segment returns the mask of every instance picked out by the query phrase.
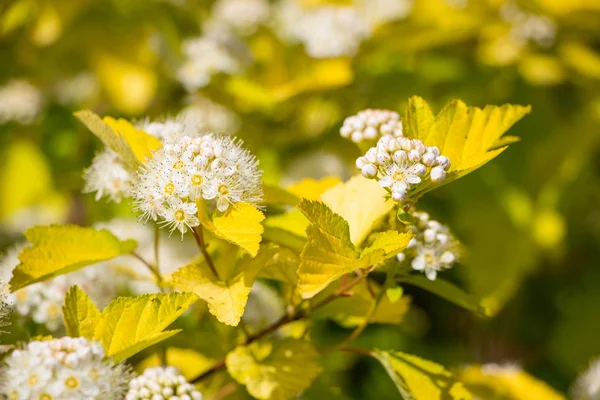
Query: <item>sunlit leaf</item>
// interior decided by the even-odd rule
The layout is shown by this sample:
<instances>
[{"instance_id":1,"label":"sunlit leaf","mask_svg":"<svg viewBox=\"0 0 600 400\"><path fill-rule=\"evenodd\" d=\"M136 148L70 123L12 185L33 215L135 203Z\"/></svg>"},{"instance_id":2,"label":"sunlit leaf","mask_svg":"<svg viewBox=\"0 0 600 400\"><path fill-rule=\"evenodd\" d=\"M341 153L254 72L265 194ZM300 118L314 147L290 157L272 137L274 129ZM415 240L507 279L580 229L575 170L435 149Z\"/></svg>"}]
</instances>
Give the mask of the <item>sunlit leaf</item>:
<instances>
[{"instance_id":1,"label":"sunlit leaf","mask_svg":"<svg viewBox=\"0 0 600 400\"><path fill-rule=\"evenodd\" d=\"M163 331L190 307L198 299L193 293L159 293L157 294L149 294L136 297L120 297L110 303L102 312L94 334L94 339L101 342L107 355L117 362L121 361L152 345L168 338L179 332L179 330Z\"/></svg>"},{"instance_id":2,"label":"sunlit leaf","mask_svg":"<svg viewBox=\"0 0 600 400\"><path fill-rule=\"evenodd\" d=\"M63 310L63 314L64 322L68 336L73 337L83 337L89 339L93 338L101 313L89 297L83 290L76 286L72 286L66 294Z\"/></svg>"},{"instance_id":3,"label":"sunlit leaf","mask_svg":"<svg viewBox=\"0 0 600 400\"><path fill-rule=\"evenodd\" d=\"M456 376L437 363L408 354L394 351L376 351L374 355L382 364L396 385L400 393L405 400L468 400L473 399L472 394L465 388L464 384L457 379Z\"/></svg>"},{"instance_id":4,"label":"sunlit leaf","mask_svg":"<svg viewBox=\"0 0 600 400\"><path fill-rule=\"evenodd\" d=\"M49 226L39 226L29 229L25 233L27 240L33 244L29 247L25 247L19 255L20 263L15 269L10 283L12 292L31 284L52 278L59 275L74 271L88 265L114 258L123 254L131 253L138 244L132 240L120 241L110 232L106 230L98 230L91 228L72 225L53 225Z\"/></svg>"},{"instance_id":5,"label":"sunlit leaf","mask_svg":"<svg viewBox=\"0 0 600 400\"><path fill-rule=\"evenodd\" d=\"M317 377L321 370L318 353L311 343L302 340L290 339L284 339L269 343L255 342L248 346L239 346L228 354L226 358L227 369L232 377L241 384L246 385L248 392L254 397L260 399L278 400L295 399L304 390L309 387L313 380Z\"/></svg>"},{"instance_id":6,"label":"sunlit leaf","mask_svg":"<svg viewBox=\"0 0 600 400\"><path fill-rule=\"evenodd\" d=\"M137 128L128 121L121 118L117 119L107 116L102 119L108 125L109 125L116 134L123 137L133 152L136 158L139 162L143 162L146 159L152 157L152 152L157 150L162 146L161 141Z\"/></svg>"},{"instance_id":7,"label":"sunlit leaf","mask_svg":"<svg viewBox=\"0 0 600 400\"><path fill-rule=\"evenodd\" d=\"M286 190L293 194L299 198L305 198L311 200L319 200L321 196L324 192L340 183L340 179L337 177L326 177L319 180L308 178L303 179L287 187Z\"/></svg>"}]
</instances>

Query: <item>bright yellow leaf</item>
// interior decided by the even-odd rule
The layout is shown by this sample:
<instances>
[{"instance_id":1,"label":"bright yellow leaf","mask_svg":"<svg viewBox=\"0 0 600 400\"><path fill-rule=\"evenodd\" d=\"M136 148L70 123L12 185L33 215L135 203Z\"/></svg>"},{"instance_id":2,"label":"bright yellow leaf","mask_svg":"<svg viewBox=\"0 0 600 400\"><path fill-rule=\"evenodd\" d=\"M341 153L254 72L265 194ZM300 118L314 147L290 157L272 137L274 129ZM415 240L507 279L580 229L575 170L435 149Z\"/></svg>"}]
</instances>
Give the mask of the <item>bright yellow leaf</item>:
<instances>
[{"instance_id":1,"label":"bright yellow leaf","mask_svg":"<svg viewBox=\"0 0 600 400\"><path fill-rule=\"evenodd\" d=\"M396 385L400 393L404 399L419 400L469 400L473 399L472 394L465 388L464 384L457 379L456 376L437 363L408 354L394 351L376 351L375 356L382 364Z\"/></svg>"},{"instance_id":2,"label":"bright yellow leaf","mask_svg":"<svg viewBox=\"0 0 600 400\"><path fill-rule=\"evenodd\" d=\"M76 286L72 286L66 294L65 301L63 308L63 317L68 337L83 337L87 339L93 339L97 324L100 318L101 313L89 297L83 290Z\"/></svg>"},{"instance_id":3,"label":"bright yellow leaf","mask_svg":"<svg viewBox=\"0 0 600 400\"><path fill-rule=\"evenodd\" d=\"M103 118L103 122L110 126L117 135L124 137L126 141L131 148L137 160L140 162L152 157L152 152L158 150L163 144L155 137L137 128L128 121L121 118L117 120L111 117L107 116Z\"/></svg>"},{"instance_id":4,"label":"bright yellow leaf","mask_svg":"<svg viewBox=\"0 0 600 400\"><path fill-rule=\"evenodd\" d=\"M150 346L168 338L179 332L179 330L164 331L167 327L189 308L198 299L193 293L158 293L144 295L136 297L120 297L113 301L103 310L95 330L94 339L101 342L108 356L112 358L115 362L119 362Z\"/></svg>"},{"instance_id":5,"label":"bright yellow leaf","mask_svg":"<svg viewBox=\"0 0 600 400\"><path fill-rule=\"evenodd\" d=\"M245 385L249 393L257 399L272 400L279 400L296 399L300 393L310 386L313 380L320 374L321 370L319 359L319 354L311 343L306 341L293 339L284 339L270 343L255 342L247 346L239 346L228 354L226 358L227 370L234 379L241 384Z\"/></svg>"},{"instance_id":6,"label":"bright yellow leaf","mask_svg":"<svg viewBox=\"0 0 600 400\"><path fill-rule=\"evenodd\" d=\"M39 226L26 230L25 235L32 246L24 248L19 255L20 263L15 269L10 283L12 292L34 283L49 279L62 274L74 271L88 265L107 260L132 252L137 244L134 240L119 241L109 230L98 230L91 228L72 225L53 225L49 226Z\"/></svg>"},{"instance_id":7,"label":"bright yellow leaf","mask_svg":"<svg viewBox=\"0 0 600 400\"><path fill-rule=\"evenodd\" d=\"M311 200L319 200L321 195L326 191L340 183L340 179L337 177L326 177L319 180L308 178L303 179L287 187L286 190L300 198L305 198Z\"/></svg>"}]
</instances>

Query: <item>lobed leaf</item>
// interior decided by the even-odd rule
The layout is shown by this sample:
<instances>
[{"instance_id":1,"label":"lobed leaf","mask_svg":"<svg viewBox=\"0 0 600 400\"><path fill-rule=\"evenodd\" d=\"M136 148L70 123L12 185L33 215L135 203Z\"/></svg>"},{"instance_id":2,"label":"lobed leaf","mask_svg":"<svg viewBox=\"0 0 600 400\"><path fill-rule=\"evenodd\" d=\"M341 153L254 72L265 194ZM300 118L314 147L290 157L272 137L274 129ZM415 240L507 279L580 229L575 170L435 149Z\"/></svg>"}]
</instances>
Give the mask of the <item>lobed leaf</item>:
<instances>
[{"instance_id":1,"label":"lobed leaf","mask_svg":"<svg viewBox=\"0 0 600 400\"><path fill-rule=\"evenodd\" d=\"M25 233L26 238L33 246L25 247L19 255L20 263L15 269L10 283L12 292L31 284L52 278L59 275L75 271L85 266L114 258L123 254L131 253L138 244L133 240L119 241L112 233L106 230L97 230L92 228L73 225L53 225L49 226L39 226L28 229Z\"/></svg>"},{"instance_id":2,"label":"lobed leaf","mask_svg":"<svg viewBox=\"0 0 600 400\"><path fill-rule=\"evenodd\" d=\"M294 399L303 391L308 388L321 371L319 360L319 354L311 343L303 340L291 339L284 339L269 343L255 342L247 346L238 346L226 356L226 362L227 370L234 379L241 384L246 385L248 392L257 399L279 400Z\"/></svg>"},{"instance_id":3,"label":"lobed leaf","mask_svg":"<svg viewBox=\"0 0 600 400\"><path fill-rule=\"evenodd\" d=\"M408 354L394 351L374 351L374 357L380 361L396 385L402 397L406 400L444 400L448 399L457 400L469 400L473 399L472 394L465 388L464 384L457 379L456 376L437 363Z\"/></svg>"}]
</instances>

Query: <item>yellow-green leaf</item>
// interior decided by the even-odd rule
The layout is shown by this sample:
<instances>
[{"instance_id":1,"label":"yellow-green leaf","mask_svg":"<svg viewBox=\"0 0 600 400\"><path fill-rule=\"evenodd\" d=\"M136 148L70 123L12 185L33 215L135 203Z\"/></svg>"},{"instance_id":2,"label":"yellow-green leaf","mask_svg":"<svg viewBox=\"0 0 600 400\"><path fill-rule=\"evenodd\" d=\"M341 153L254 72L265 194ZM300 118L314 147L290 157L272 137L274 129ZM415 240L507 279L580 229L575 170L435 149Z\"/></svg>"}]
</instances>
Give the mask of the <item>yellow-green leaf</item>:
<instances>
[{"instance_id":1,"label":"yellow-green leaf","mask_svg":"<svg viewBox=\"0 0 600 400\"><path fill-rule=\"evenodd\" d=\"M326 191L340 183L340 179L337 177L326 177L319 180L308 178L303 179L287 187L286 190L299 198L305 198L311 200L319 200L321 195Z\"/></svg>"},{"instance_id":2,"label":"yellow-green leaf","mask_svg":"<svg viewBox=\"0 0 600 400\"><path fill-rule=\"evenodd\" d=\"M218 257L215 267L220 276L215 275L205 261L198 262L181 268L172 275L172 284L176 289L195 293L208 303L210 313L216 316L219 321L230 326L237 326L242 316L253 284L260 269L264 266L265 262L272 258L277 249L273 247L264 247L255 259L236 260L234 251L230 250L223 252L232 257ZM232 263L234 267L230 268Z\"/></svg>"},{"instance_id":3,"label":"yellow-green leaf","mask_svg":"<svg viewBox=\"0 0 600 400\"><path fill-rule=\"evenodd\" d=\"M405 400L470 400L474 397L465 387L463 383L458 380L456 376L439 364L406 353L391 351L376 351L374 355L382 364L396 385L400 393Z\"/></svg>"},{"instance_id":4,"label":"yellow-green leaf","mask_svg":"<svg viewBox=\"0 0 600 400\"><path fill-rule=\"evenodd\" d=\"M467 367L461 370L460 377L468 389L476 396L481 399L514 400L528 400L533 399L556 400L564 400L565 397L545 383L535 378L518 367L511 365L502 366L502 365L491 364L487 365L475 365Z\"/></svg>"},{"instance_id":5,"label":"yellow-green leaf","mask_svg":"<svg viewBox=\"0 0 600 400\"><path fill-rule=\"evenodd\" d=\"M94 334L94 339L101 342L108 356L119 362L154 344L166 339L179 332L179 330L164 331L167 327L189 308L198 299L193 293L158 293L132 297L121 297L111 302L102 312Z\"/></svg>"},{"instance_id":6,"label":"yellow-green leaf","mask_svg":"<svg viewBox=\"0 0 600 400\"><path fill-rule=\"evenodd\" d=\"M262 212L252 205L245 203L238 203L222 215L217 215L213 217L212 221L201 217L202 225L216 236L229 242L237 245L244 249L254 258L258 252L264 229L261 223L265 218Z\"/></svg>"},{"instance_id":7,"label":"yellow-green leaf","mask_svg":"<svg viewBox=\"0 0 600 400\"><path fill-rule=\"evenodd\" d=\"M66 329L68 336L73 337L83 337L89 339L93 338L97 324L100 318L101 313L86 293L77 286L72 286L66 294L65 301L63 308L63 316Z\"/></svg>"},{"instance_id":8,"label":"yellow-green leaf","mask_svg":"<svg viewBox=\"0 0 600 400\"><path fill-rule=\"evenodd\" d=\"M386 191L378 185L376 181L367 179L358 174L346 182L337 185L324 192L321 197L324 203L332 210L341 216L348 222L350 231L350 240L358 247L372 230L373 226L377 224L394 206L394 201L385 199Z\"/></svg>"},{"instance_id":9,"label":"yellow-green leaf","mask_svg":"<svg viewBox=\"0 0 600 400\"><path fill-rule=\"evenodd\" d=\"M257 399L280 400L295 399L302 392L311 385L312 381L320 374L321 369L319 361L319 354L311 343L302 340L290 339L285 339L273 342L255 342L247 346L239 346L228 354L226 358L226 365L229 373L240 384L246 385L248 392Z\"/></svg>"},{"instance_id":10,"label":"yellow-green leaf","mask_svg":"<svg viewBox=\"0 0 600 400\"><path fill-rule=\"evenodd\" d=\"M361 252L357 250L351 242L348 223L340 216L330 209L323 203L304 199L299 203L298 207L311 223L306 230L308 241L301 253L301 262L297 272L299 277L298 288L304 298L311 298L332 282L345 274L361 268L365 268L379 263L403 250L407 245L413 234L390 231L379 235L373 245Z\"/></svg>"},{"instance_id":11,"label":"yellow-green leaf","mask_svg":"<svg viewBox=\"0 0 600 400\"><path fill-rule=\"evenodd\" d=\"M285 248L281 248L275 253L271 259L266 262L264 268L259 272L258 277L261 278L275 280L293 285L296 285L298 280L297 271L300 261L300 257L293 251Z\"/></svg>"},{"instance_id":12,"label":"yellow-green leaf","mask_svg":"<svg viewBox=\"0 0 600 400\"><path fill-rule=\"evenodd\" d=\"M10 283L12 292L31 284L55 277L55 276L74 271L88 265L111 259L120 255L132 252L138 244L132 240L120 241L110 232L106 230L97 230L92 228L73 225L53 225L49 226L39 226L28 229L25 233L27 240L33 244L29 247L25 247L19 255L20 263L15 269Z\"/></svg>"},{"instance_id":13,"label":"yellow-green leaf","mask_svg":"<svg viewBox=\"0 0 600 400\"><path fill-rule=\"evenodd\" d=\"M82 110L73 114L84 123L88 129L102 141L104 145L112 150L119 155L126 166L134 171L146 158L151 156L152 152L160 148L161 142L152 136L142 131L137 129L131 124L123 119L115 120L110 117L101 118L90 110Z\"/></svg>"},{"instance_id":14,"label":"yellow-green leaf","mask_svg":"<svg viewBox=\"0 0 600 400\"><path fill-rule=\"evenodd\" d=\"M406 136L419 139L427 146L437 146L443 155L450 159L451 165L445 183L452 181L480 167L504 151L506 147L498 148L497 144L508 129L530 111L531 107L506 104L502 106L488 106L484 108L470 107L458 99L447 104L438 115L434 117L427 103L421 97L413 96L409 100L406 112Z\"/></svg>"}]
</instances>

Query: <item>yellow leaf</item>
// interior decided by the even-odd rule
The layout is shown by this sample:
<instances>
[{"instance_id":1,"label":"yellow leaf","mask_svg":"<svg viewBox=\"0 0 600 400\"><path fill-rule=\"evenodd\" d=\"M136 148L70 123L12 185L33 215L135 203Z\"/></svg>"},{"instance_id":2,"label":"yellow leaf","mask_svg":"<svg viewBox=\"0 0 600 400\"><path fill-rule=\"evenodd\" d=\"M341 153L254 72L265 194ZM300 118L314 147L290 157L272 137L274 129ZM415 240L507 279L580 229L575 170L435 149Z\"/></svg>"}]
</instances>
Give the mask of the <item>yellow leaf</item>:
<instances>
[{"instance_id":1,"label":"yellow leaf","mask_svg":"<svg viewBox=\"0 0 600 400\"><path fill-rule=\"evenodd\" d=\"M102 141L104 145L112 150L119 155L126 166L132 170L136 170L140 162L151 156L153 150L157 150L161 145L159 140L144 132L135 128L128 122L121 119L115 120L110 117L101 118L90 110L82 110L73 114L83 122L90 131Z\"/></svg>"},{"instance_id":2,"label":"yellow leaf","mask_svg":"<svg viewBox=\"0 0 600 400\"><path fill-rule=\"evenodd\" d=\"M83 290L76 286L72 286L66 294L65 301L63 308L63 317L68 337L83 337L89 339L93 338L97 324L100 318L101 313L89 297Z\"/></svg>"},{"instance_id":3,"label":"yellow leaf","mask_svg":"<svg viewBox=\"0 0 600 400\"><path fill-rule=\"evenodd\" d=\"M158 293L144 295L136 297L121 297L111 302L102 312L94 334L94 339L101 342L108 356L112 358L115 362L119 362L154 344L166 339L179 332L179 330L164 331L167 327L189 308L198 299L193 293Z\"/></svg>"},{"instance_id":4,"label":"yellow leaf","mask_svg":"<svg viewBox=\"0 0 600 400\"><path fill-rule=\"evenodd\" d=\"M342 217L335 213L324 204L316 201L302 200L298 207L311 223L306 230L308 241L301 253L301 261L298 271L298 289L304 298L311 298L332 282L344 275L357 269L365 268L379 263L387 258L391 257L404 249L412 237L411 233L386 232L379 235L373 245L361 252L357 250L351 242L348 224Z\"/></svg>"},{"instance_id":5,"label":"yellow leaf","mask_svg":"<svg viewBox=\"0 0 600 400\"><path fill-rule=\"evenodd\" d=\"M291 250L285 248L281 248L275 253L271 259L266 262L264 268L259 272L258 277L261 278L275 280L293 285L296 285L298 280L297 271L300 260L299 256Z\"/></svg>"},{"instance_id":6,"label":"yellow leaf","mask_svg":"<svg viewBox=\"0 0 600 400\"><path fill-rule=\"evenodd\" d=\"M531 107L516 106L508 104L501 106L487 106L483 109L475 107L469 107L461 101L455 100L446 105L438 115L434 118L428 105L422 98L414 96L409 99L406 114L406 136L418 139L428 146L437 146L442 154L450 159L451 165L445 183L452 181L480 167L504 151L506 147L498 148L497 144L508 129L530 111ZM434 186L430 185L422 190L421 194Z\"/></svg>"},{"instance_id":7,"label":"yellow leaf","mask_svg":"<svg viewBox=\"0 0 600 400\"><path fill-rule=\"evenodd\" d=\"M264 225L268 227L282 229L301 238L306 237L305 231L309 223L302 213L297 209L293 209L289 211L281 214L268 217L265 221Z\"/></svg>"},{"instance_id":8,"label":"yellow leaf","mask_svg":"<svg viewBox=\"0 0 600 400\"><path fill-rule=\"evenodd\" d=\"M473 399L472 395L458 379L450 372L440 365L428 360L422 359L416 356L400 352L391 351L387 352L383 351L376 351L374 356L380 361L396 385L400 393L404 399L419 400L468 400Z\"/></svg>"},{"instance_id":9,"label":"yellow leaf","mask_svg":"<svg viewBox=\"0 0 600 400\"><path fill-rule=\"evenodd\" d=\"M224 214L214 216L212 221L202 218L201 219L203 226L213 233L215 236L237 245L244 249L253 257L258 253L263 231L263 227L261 223L264 219L264 214L254 206L246 203L238 203Z\"/></svg>"},{"instance_id":10,"label":"yellow leaf","mask_svg":"<svg viewBox=\"0 0 600 400\"><path fill-rule=\"evenodd\" d=\"M234 379L241 384L246 385L248 392L257 399L280 400L295 399L302 392L311 385L312 381L320 374L321 370L318 353L312 344L306 341L293 339L284 339L270 343L255 342L248 346L239 346L228 354L226 358L227 370Z\"/></svg>"},{"instance_id":11,"label":"yellow leaf","mask_svg":"<svg viewBox=\"0 0 600 400\"><path fill-rule=\"evenodd\" d=\"M596 80L600 80L600 54L584 44L576 42L566 42L559 47L559 53L563 60L563 62L573 69L578 73L587 78Z\"/></svg>"},{"instance_id":12,"label":"yellow leaf","mask_svg":"<svg viewBox=\"0 0 600 400\"><path fill-rule=\"evenodd\" d=\"M460 378L473 394L481 398L491 398L499 400L526 400L533 399L556 400L563 400L566 398L545 383L533 377L526 372L515 366L503 366L492 364L479 366L479 365L470 366L463 369L460 374Z\"/></svg>"},{"instance_id":13,"label":"yellow leaf","mask_svg":"<svg viewBox=\"0 0 600 400\"><path fill-rule=\"evenodd\" d=\"M210 313L216 316L219 321L230 326L237 326L242 316L253 284L259 271L264 265L266 261L273 257L277 249L273 247L267 247L261 251L255 259L238 261L233 257L217 258L215 267L220 276L215 275L205 261L200 262L183 267L172 275L172 284L176 289L195 293L208 303ZM230 249L224 253L236 253ZM225 264L234 264L233 268Z\"/></svg>"},{"instance_id":14,"label":"yellow leaf","mask_svg":"<svg viewBox=\"0 0 600 400\"><path fill-rule=\"evenodd\" d=\"M25 247L19 255L20 263L15 269L10 283L12 292L31 284L55 277L55 276L74 271L88 265L114 258L123 254L131 253L138 244L132 240L120 241L111 233L107 230L98 230L91 228L72 225L53 225L49 226L39 226L29 229L24 233L27 239L34 246Z\"/></svg>"},{"instance_id":15,"label":"yellow leaf","mask_svg":"<svg viewBox=\"0 0 600 400\"><path fill-rule=\"evenodd\" d=\"M374 226L394 207L394 201L385 199L386 191L378 185L376 181L367 179L359 175L353 177L345 183L340 183L324 192L321 197L324 203L333 211L341 216L348 222L350 231L350 239L355 245L359 246L371 231Z\"/></svg>"},{"instance_id":16,"label":"yellow leaf","mask_svg":"<svg viewBox=\"0 0 600 400\"><path fill-rule=\"evenodd\" d=\"M287 187L286 190L300 198L305 198L311 200L319 200L321 195L328 189L333 187L340 183L340 179L337 177L325 177L320 180L316 180L311 178L305 178Z\"/></svg>"},{"instance_id":17,"label":"yellow leaf","mask_svg":"<svg viewBox=\"0 0 600 400\"><path fill-rule=\"evenodd\" d=\"M210 358L194 350L190 349L177 348L169 347L166 351L165 357L167 365L176 367L187 380L195 378L210 369L216 362L216 360ZM161 361L159 355L156 353L141 362L136 368L137 371L141 373L148 368L161 366Z\"/></svg>"}]
</instances>

